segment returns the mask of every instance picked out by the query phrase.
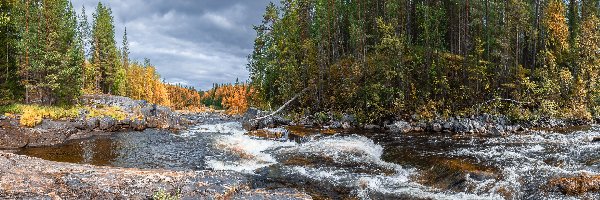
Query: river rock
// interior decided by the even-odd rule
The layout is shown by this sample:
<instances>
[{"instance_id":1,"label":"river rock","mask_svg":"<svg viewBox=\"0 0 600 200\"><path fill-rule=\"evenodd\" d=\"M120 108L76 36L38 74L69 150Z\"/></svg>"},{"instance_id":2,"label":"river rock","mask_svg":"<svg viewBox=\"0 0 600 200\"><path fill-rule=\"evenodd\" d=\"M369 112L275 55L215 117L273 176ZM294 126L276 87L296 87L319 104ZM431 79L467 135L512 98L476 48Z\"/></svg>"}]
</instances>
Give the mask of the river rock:
<instances>
[{"instance_id":1,"label":"river rock","mask_svg":"<svg viewBox=\"0 0 600 200\"><path fill-rule=\"evenodd\" d=\"M92 130L99 127L100 121L98 118L89 118L91 119L87 119L86 124L86 128L84 129L88 130Z\"/></svg>"},{"instance_id":2,"label":"river rock","mask_svg":"<svg viewBox=\"0 0 600 200\"><path fill-rule=\"evenodd\" d=\"M600 142L600 137L596 137L592 139L592 142Z\"/></svg>"},{"instance_id":3,"label":"river rock","mask_svg":"<svg viewBox=\"0 0 600 200\"><path fill-rule=\"evenodd\" d=\"M130 126L133 130L138 131L142 131L146 129L146 123L145 119L135 119L130 122Z\"/></svg>"},{"instance_id":4,"label":"river rock","mask_svg":"<svg viewBox=\"0 0 600 200\"><path fill-rule=\"evenodd\" d=\"M329 124L331 125L327 128L335 129L339 129L344 127L343 126L341 122L337 121L333 121Z\"/></svg>"},{"instance_id":5,"label":"river rock","mask_svg":"<svg viewBox=\"0 0 600 200\"><path fill-rule=\"evenodd\" d=\"M353 128L353 124L352 126L351 124L347 122L343 122L342 124L342 128L345 129L349 129Z\"/></svg>"},{"instance_id":6,"label":"river rock","mask_svg":"<svg viewBox=\"0 0 600 200\"><path fill-rule=\"evenodd\" d=\"M117 130L116 123L117 125L117 120L109 117L104 117L99 120L99 129L105 131L112 132Z\"/></svg>"},{"instance_id":7,"label":"river rock","mask_svg":"<svg viewBox=\"0 0 600 200\"><path fill-rule=\"evenodd\" d=\"M378 129L382 128L380 126L372 124L368 124L364 126L364 129L371 130Z\"/></svg>"},{"instance_id":8,"label":"river rock","mask_svg":"<svg viewBox=\"0 0 600 200\"><path fill-rule=\"evenodd\" d=\"M446 130L451 131L453 128L453 124L450 122L445 122L443 125L443 129Z\"/></svg>"},{"instance_id":9,"label":"river rock","mask_svg":"<svg viewBox=\"0 0 600 200\"><path fill-rule=\"evenodd\" d=\"M432 130L435 132L441 132L443 127L442 126L441 124L437 123L433 123L432 126Z\"/></svg>"},{"instance_id":10,"label":"river rock","mask_svg":"<svg viewBox=\"0 0 600 200\"><path fill-rule=\"evenodd\" d=\"M502 136L502 132L496 127L491 127L489 132L487 132L490 136L497 137Z\"/></svg>"},{"instance_id":11,"label":"river rock","mask_svg":"<svg viewBox=\"0 0 600 200\"><path fill-rule=\"evenodd\" d=\"M412 130L412 126L408 122L404 121L397 121L393 123L386 126L386 128L390 131L388 132L397 133L407 133L411 131Z\"/></svg>"},{"instance_id":12,"label":"river rock","mask_svg":"<svg viewBox=\"0 0 600 200\"><path fill-rule=\"evenodd\" d=\"M347 114L343 114L341 121L341 123L347 123L351 125L356 125L357 123L356 117L353 115Z\"/></svg>"}]
</instances>

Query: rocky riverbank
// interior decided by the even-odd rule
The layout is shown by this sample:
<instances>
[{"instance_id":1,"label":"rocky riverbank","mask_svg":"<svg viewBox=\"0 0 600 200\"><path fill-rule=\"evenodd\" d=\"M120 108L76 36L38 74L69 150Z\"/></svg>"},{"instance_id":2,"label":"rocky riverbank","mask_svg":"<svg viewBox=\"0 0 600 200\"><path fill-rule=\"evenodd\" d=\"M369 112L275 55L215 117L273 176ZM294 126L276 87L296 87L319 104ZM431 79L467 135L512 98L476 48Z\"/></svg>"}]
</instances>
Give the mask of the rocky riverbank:
<instances>
[{"instance_id":1,"label":"rocky riverbank","mask_svg":"<svg viewBox=\"0 0 600 200\"><path fill-rule=\"evenodd\" d=\"M252 180L236 172L224 171L180 171L158 170L146 170L103 167L53 162L30 157L0 152L0 198L5 199L149 199L158 192L177 196L182 199L310 199L310 196L293 189L279 189L273 190L252 188Z\"/></svg>"},{"instance_id":2,"label":"rocky riverbank","mask_svg":"<svg viewBox=\"0 0 600 200\"><path fill-rule=\"evenodd\" d=\"M26 147L50 146L64 143L69 140L87 138L96 135L105 135L114 132L131 130L140 131L149 128L153 128L175 130L179 130L194 122L193 119L188 119L188 116L179 114L166 107L156 105L140 100L135 100L125 97L105 95L87 95L82 97L81 104L93 107L118 107L121 111L125 113L126 117L121 120L109 117L89 117L92 115L85 110L81 110L78 117L73 119L59 120L51 120L45 119L38 125L32 128L24 127L19 124L20 116L16 115L11 117L3 116L0 117L0 149L8 149Z\"/></svg>"},{"instance_id":3,"label":"rocky riverbank","mask_svg":"<svg viewBox=\"0 0 600 200\"><path fill-rule=\"evenodd\" d=\"M363 129L383 131L402 134L412 132L448 133L451 134L476 134L486 136L502 136L524 132L529 130L542 129L557 130L583 126L588 123L577 121L569 121L557 119L542 119L534 121L524 122L517 122L511 121L508 117L483 114L478 116L464 117L452 117L443 119L427 120L421 120L416 117L406 120L385 121L381 124L360 124L354 115L344 114L320 113L306 116L298 120L289 120L283 115L277 115L269 116L267 112L259 110L255 108L250 108L244 115L242 119L245 130L255 130L289 125L294 126L317 127L325 129Z\"/></svg>"}]
</instances>

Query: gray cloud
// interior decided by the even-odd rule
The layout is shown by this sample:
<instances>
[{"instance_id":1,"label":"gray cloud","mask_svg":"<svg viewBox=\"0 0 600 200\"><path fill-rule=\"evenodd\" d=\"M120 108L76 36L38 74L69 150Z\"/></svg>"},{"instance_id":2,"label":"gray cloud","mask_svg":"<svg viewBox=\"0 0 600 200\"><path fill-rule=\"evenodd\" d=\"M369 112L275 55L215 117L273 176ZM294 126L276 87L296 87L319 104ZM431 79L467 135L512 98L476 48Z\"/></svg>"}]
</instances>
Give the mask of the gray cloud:
<instances>
[{"instance_id":1,"label":"gray cloud","mask_svg":"<svg viewBox=\"0 0 600 200\"><path fill-rule=\"evenodd\" d=\"M126 0L103 0L102 3L109 6L112 10L115 21L117 40L119 44L125 27L127 27L128 37L130 44L131 57L140 61L147 57L157 66L157 70L166 81L172 83L179 83L195 87L199 89L209 89L213 83L222 83L233 82L238 78L242 81L247 80L248 74L246 67L246 56L251 53L255 34L252 26L260 23L264 9L271 0ZM74 0L73 4L78 11L85 5L87 14L91 16L98 2L97 0Z\"/></svg>"}]
</instances>

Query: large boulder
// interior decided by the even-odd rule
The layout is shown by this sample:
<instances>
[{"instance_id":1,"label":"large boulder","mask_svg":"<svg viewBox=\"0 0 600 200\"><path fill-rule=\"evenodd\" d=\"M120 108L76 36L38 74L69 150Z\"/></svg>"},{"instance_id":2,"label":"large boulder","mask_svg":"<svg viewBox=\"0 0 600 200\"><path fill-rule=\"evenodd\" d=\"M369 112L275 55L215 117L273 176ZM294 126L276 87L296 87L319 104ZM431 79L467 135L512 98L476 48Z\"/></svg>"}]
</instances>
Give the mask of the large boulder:
<instances>
[{"instance_id":1,"label":"large boulder","mask_svg":"<svg viewBox=\"0 0 600 200\"><path fill-rule=\"evenodd\" d=\"M0 128L0 148L4 148L9 149L25 147L28 143L29 138L28 137L20 128Z\"/></svg>"},{"instance_id":2,"label":"large boulder","mask_svg":"<svg viewBox=\"0 0 600 200\"><path fill-rule=\"evenodd\" d=\"M34 147L41 146L50 146L64 143L70 136L78 132L77 127L76 129L74 123L62 121L43 120L42 123L35 128L22 128L22 129L29 139L28 142L28 146Z\"/></svg>"}]
</instances>

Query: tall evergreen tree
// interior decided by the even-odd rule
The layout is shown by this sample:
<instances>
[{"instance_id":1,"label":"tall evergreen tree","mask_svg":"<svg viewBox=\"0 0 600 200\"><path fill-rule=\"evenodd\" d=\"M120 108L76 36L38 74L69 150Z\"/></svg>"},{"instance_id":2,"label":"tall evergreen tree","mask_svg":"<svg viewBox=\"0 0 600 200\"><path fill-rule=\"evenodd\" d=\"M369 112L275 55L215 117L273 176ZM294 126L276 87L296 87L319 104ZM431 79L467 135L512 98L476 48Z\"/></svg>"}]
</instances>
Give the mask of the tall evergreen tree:
<instances>
[{"instance_id":1,"label":"tall evergreen tree","mask_svg":"<svg viewBox=\"0 0 600 200\"><path fill-rule=\"evenodd\" d=\"M122 68L119 56L119 51L116 44L115 37L114 18L113 20L112 11L101 3L97 4L96 11L93 16L94 19L92 27L92 41L91 48L92 56L91 60L92 70L95 75L95 87L98 91L109 94L119 94L121 93L120 89L123 83Z\"/></svg>"}]
</instances>

